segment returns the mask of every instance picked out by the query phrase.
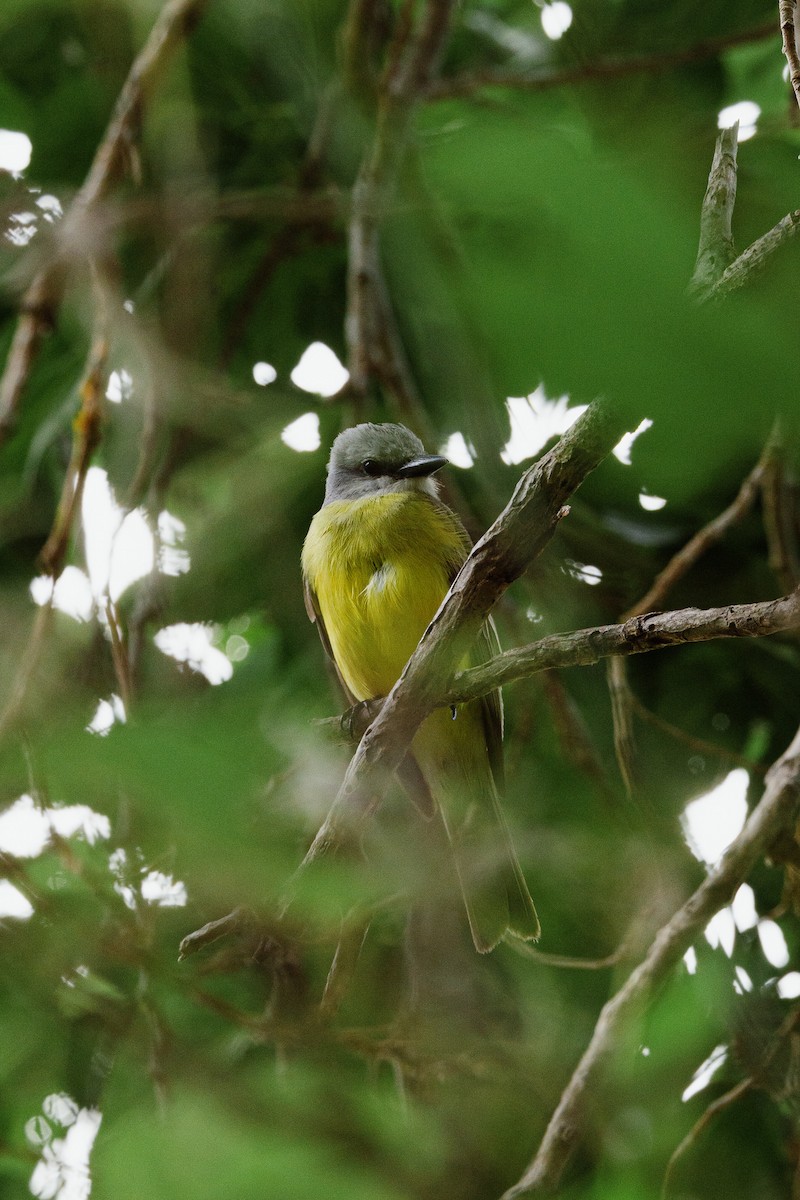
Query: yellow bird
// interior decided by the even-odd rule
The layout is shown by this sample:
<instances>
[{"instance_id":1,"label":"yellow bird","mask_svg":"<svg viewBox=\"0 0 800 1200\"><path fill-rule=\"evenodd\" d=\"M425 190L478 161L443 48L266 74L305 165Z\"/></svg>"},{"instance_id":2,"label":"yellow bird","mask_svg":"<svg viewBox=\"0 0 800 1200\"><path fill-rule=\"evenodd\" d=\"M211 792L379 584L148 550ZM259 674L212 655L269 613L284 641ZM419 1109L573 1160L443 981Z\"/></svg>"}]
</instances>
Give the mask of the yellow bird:
<instances>
[{"instance_id":1,"label":"yellow bird","mask_svg":"<svg viewBox=\"0 0 800 1200\"><path fill-rule=\"evenodd\" d=\"M317 626L351 704L389 694L470 550L470 538L457 516L439 498L434 473L447 463L442 456L427 455L420 440L403 425L367 423L343 431L332 444L323 506L313 519L303 547L302 561L307 611ZM413 771L440 812L453 853L474 944L481 953L490 952L507 933L532 941L540 936L539 921L500 806L498 789L502 787L502 701L498 691L454 710L438 709L424 721L413 739L405 766ZM483 628L473 662L485 660L500 649L491 620Z\"/></svg>"}]
</instances>

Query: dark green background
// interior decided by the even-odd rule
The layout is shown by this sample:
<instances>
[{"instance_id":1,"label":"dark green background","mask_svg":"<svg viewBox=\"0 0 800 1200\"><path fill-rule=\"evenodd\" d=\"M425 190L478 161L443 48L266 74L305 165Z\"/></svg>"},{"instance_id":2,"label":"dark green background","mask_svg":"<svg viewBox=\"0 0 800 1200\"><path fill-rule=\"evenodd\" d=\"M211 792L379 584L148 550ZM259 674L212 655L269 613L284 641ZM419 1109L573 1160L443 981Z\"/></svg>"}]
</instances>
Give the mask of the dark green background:
<instances>
[{"instance_id":1,"label":"dark green background","mask_svg":"<svg viewBox=\"0 0 800 1200\"><path fill-rule=\"evenodd\" d=\"M24 1197L37 1156L24 1133L47 1095L63 1091L104 1114L90 1164L96 1197L261 1200L438 1198L484 1200L514 1183L530 1156L606 1001L629 967L575 972L524 959L505 946L485 961L463 948L460 919L446 913L422 960L424 1011L411 1009L404 966L404 912L394 907L375 920L342 1010L329 1026L314 1019L345 901L382 891L392 872L426 882L402 797L386 801L374 868L346 861L319 868L296 902L297 968L275 981L249 941L178 964L179 938L242 903L275 932L275 903L334 795L347 759L310 721L340 709L303 607L299 569L301 539L320 501L329 442L357 413L350 400L327 404L294 388L288 376L309 342L322 339L345 361L346 216L312 226L264 216L258 200L282 186L292 207L319 104L333 103L318 181L343 211L374 126L373 99L341 74L344 4L330 0L210 0L206 14L144 105L136 169L114 188L114 203L152 202L144 215L123 219L107 242L121 298L134 298L135 316L113 310L109 366L131 371L134 398L108 410L96 459L122 500L136 471L151 391L158 419L143 503L151 520L163 505L186 522L190 572L133 587L119 603L126 628L143 597L158 601L145 634L130 722L101 739L84 732L100 698L118 690L108 647L97 626L57 614L18 724L0 748L0 809L33 787L47 803L86 804L111 818L110 843L68 842L22 864L36 915L0 925L0 1195ZM499 461L509 430L505 399L538 387L577 404L608 394L652 424L625 467L612 457L583 486L552 544L497 612L503 644L615 619L642 595L671 554L733 498L780 412L790 428L797 409L797 246L789 243L745 294L705 310L686 301L720 108L746 98L762 107L757 136L741 145L734 235L740 250L798 205L800 136L782 71L776 4L573 0L574 24L562 41L548 42L530 0L467 0L458 7L441 69L445 77L497 67L522 72L679 51L775 21L773 34L683 62L543 91L495 88L419 105L382 239L382 268L425 418L440 445L457 429L477 451L473 470L450 470L451 499L477 532L503 508L522 469ZM566 670L560 678L605 780L584 772L564 743L550 690L537 678L508 689L508 813L544 926L542 951L594 959L610 954L639 917L638 953L703 875L683 843L677 818L684 805L726 776L732 751L753 759L752 792L796 729L799 656L795 639L709 644L638 658L628 669L637 696L658 715L720 750L704 753L644 723L636 724L645 815L627 804L616 767L604 669ZM696 975L678 970L616 1056L586 1112L587 1138L562 1195L582 1200L626 1200L658 1194L668 1156L710 1101L753 1070L792 1003L782 1000L753 930L737 937L733 960L700 941ZM0 15L0 126L29 134L34 154L22 180L0 177L3 216L32 209L31 187L69 202L87 171L126 73L158 10L154 4L5 0ZM0 452L0 701L8 696L35 617L27 590L58 503L93 319L86 261L73 261L56 330L46 341L23 397L18 429ZM676 1168L675 1197L787 1196L797 1157L796 1108L783 1047L760 1085L709 1128ZM742 603L778 595L757 507L674 591L673 606ZM213 621L224 632L246 615L250 653L216 689L154 648L154 630L174 622ZM0 348L9 344L21 289L52 253L51 230L42 219L28 248L1 242ZM185 882L188 908L128 910L113 889L107 854L124 846L134 882L152 868ZM280 442L282 428L310 409L320 414L321 449L300 455ZM699 1063L721 1042L733 1049L710 1088L683 1105L679 1098ZM763 865L751 880L762 915L780 903L782 872ZM376 386L357 411L373 420L403 416ZM216 205L247 192L251 213L222 219ZM591 588L569 569L574 562L599 566L603 582ZM274 363L277 382L257 388L252 364ZM516 59L502 43L507 31L524 36L527 56ZM750 972L754 993L734 993L734 964ZM669 501L653 514L637 503L643 488ZM791 913L780 920L793 953L799 936ZM69 561L84 563L79 535Z\"/></svg>"}]
</instances>

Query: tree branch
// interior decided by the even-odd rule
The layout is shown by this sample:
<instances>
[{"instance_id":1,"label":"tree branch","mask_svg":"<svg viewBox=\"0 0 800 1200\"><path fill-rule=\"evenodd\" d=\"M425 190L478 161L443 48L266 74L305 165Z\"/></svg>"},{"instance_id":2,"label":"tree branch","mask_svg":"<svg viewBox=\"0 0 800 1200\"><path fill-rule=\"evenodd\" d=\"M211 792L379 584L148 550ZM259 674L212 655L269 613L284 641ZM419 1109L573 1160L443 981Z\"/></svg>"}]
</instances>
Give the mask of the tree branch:
<instances>
[{"instance_id":1,"label":"tree branch","mask_svg":"<svg viewBox=\"0 0 800 1200\"><path fill-rule=\"evenodd\" d=\"M797 31L795 23L796 5L796 0L779 0L779 15L782 40L782 48L788 64L789 78L796 101L800 106L800 53L798 49Z\"/></svg>"},{"instance_id":2,"label":"tree branch","mask_svg":"<svg viewBox=\"0 0 800 1200\"><path fill-rule=\"evenodd\" d=\"M675 1166L688 1149L696 1143L700 1135L716 1116L736 1102L754 1086L754 1078L746 1077L725 1093L710 1104L673 1152L668 1162L662 1186L661 1200L666 1200Z\"/></svg>"},{"instance_id":3,"label":"tree branch","mask_svg":"<svg viewBox=\"0 0 800 1200\"><path fill-rule=\"evenodd\" d=\"M76 195L62 225L62 241L76 251L94 236L90 226L94 208L122 173L141 119L142 106L149 90L154 86L169 57L198 20L208 0L169 0L161 11L144 46L134 61L116 103L110 122L98 147L84 183ZM44 336L53 326L64 291L64 260L60 257L37 274L25 293L0 386L0 446L13 431L22 393Z\"/></svg>"},{"instance_id":4,"label":"tree branch","mask_svg":"<svg viewBox=\"0 0 800 1200\"><path fill-rule=\"evenodd\" d=\"M458 674L442 700L442 705L464 704L500 687L540 671L560 667L590 665L609 655L624 656L715 639L767 636L800 626L800 587L790 595L771 601L703 610L689 609L635 616L620 624L604 626L546 637L536 643L504 652L488 662Z\"/></svg>"},{"instance_id":5,"label":"tree branch","mask_svg":"<svg viewBox=\"0 0 800 1200\"><path fill-rule=\"evenodd\" d=\"M768 1046L755 1072L745 1077L729 1090L710 1103L671 1155L666 1167L661 1194L661 1200L666 1200L675 1166L684 1153L696 1143L700 1135L718 1114L735 1103L745 1094L752 1089L764 1086L766 1072L786 1038L794 1033L798 1022L798 1010L795 1008L788 1014Z\"/></svg>"},{"instance_id":6,"label":"tree branch","mask_svg":"<svg viewBox=\"0 0 800 1200\"><path fill-rule=\"evenodd\" d=\"M652 73L668 70L681 65L714 57L730 48L774 36L775 32L774 21L768 21L750 30L704 40L686 48L669 53L645 55L623 59L602 59L570 67L525 74L507 69L491 69L465 73L436 81L429 86L427 96L430 101L469 96L480 89L492 87L536 91L626 77L633 74Z\"/></svg>"},{"instance_id":7,"label":"tree branch","mask_svg":"<svg viewBox=\"0 0 800 1200\"><path fill-rule=\"evenodd\" d=\"M726 747L691 734L661 717L645 706L635 694L630 693L630 702L636 716L660 731L668 737L680 742L701 755L710 755L742 767L755 774L765 775L767 768L750 758Z\"/></svg>"},{"instance_id":8,"label":"tree branch","mask_svg":"<svg viewBox=\"0 0 800 1200\"><path fill-rule=\"evenodd\" d=\"M546 637L537 642L503 652L478 666L456 674L451 685L429 704L432 709L469 703L497 689L537 673L572 667L593 665L609 656L623 657L683 645L729 638L752 638L770 636L800 627L800 587L789 595L769 601L702 610L693 608L634 616L619 624L594 627ZM324 719L315 724L349 740L361 737L382 710L383 703L377 698L346 715ZM697 741L697 747L739 760L739 756ZM648 713L648 719L654 719L669 732L681 733ZM751 770L755 764L740 760Z\"/></svg>"},{"instance_id":9,"label":"tree branch","mask_svg":"<svg viewBox=\"0 0 800 1200\"><path fill-rule=\"evenodd\" d=\"M623 615L624 619L662 607L668 593L689 571L709 549L749 512L757 498L773 453L773 443L770 437L758 461L743 482L736 496L729 506L699 530L670 560L658 575L645 595Z\"/></svg>"},{"instance_id":10,"label":"tree branch","mask_svg":"<svg viewBox=\"0 0 800 1200\"><path fill-rule=\"evenodd\" d=\"M766 266L771 257L787 242L793 239L800 229L800 209L788 213L771 229L755 241L728 265L717 280L709 288L704 297L708 301L722 299L743 287Z\"/></svg>"},{"instance_id":11,"label":"tree branch","mask_svg":"<svg viewBox=\"0 0 800 1200\"><path fill-rule=\"evenodd\" d=\"M743 482L737 495L726 509L697 532L672 558L657 576L647 593L623 615L623 620L660 608L664 603L668 593L689 571L709 548L722 538L733 525L742 520L753 505L764 482L774 455L775 434L769 438L760 458ZM625 664L619 656L611 659L608 669L608 684L612 707L616 758L628 793L633 796L636 792L635 741L633 727L633 698L628 682Z\"/></svg>"},{"instance_id":12,"label":"tree branch","mask_svg":"<svg viewBox=\"0 0 800 1200\"><path fill-rule=\"evenodd\" d=\"M611 452L628 424L611 405L596 400L547 454L522 476L508 505L483 537L477 542L378 716L363 737L327 818L304 858L301 869L337 845L346 827L357 827L370 810L378 780L398 767L416 730L444 693L466 651L498 598L548 543L565 512L564 502L595 467Z\"/></svg>"},{"instance_id":13,"label":"tree branch","mask_svg":"<svg viewBox=\"0 0 800 1200\"><path fill-rule=\"evenodd\" d=\"M646 957L602 1010L589 1045L561 1097L537 1153L519 1181L506 1192L501 1200L516 1200L521 1196L554 1193L586 1127L584 1104L588 1092L612 1054L630 1021L640 1013L658 985L664 981L714 914L730 902L738 888L782 829L794 820L800 799L800 728L788 748L768 772L763 797L748 819L742 832L701 885L656 936Z\"/></svg>"}]
</instances>

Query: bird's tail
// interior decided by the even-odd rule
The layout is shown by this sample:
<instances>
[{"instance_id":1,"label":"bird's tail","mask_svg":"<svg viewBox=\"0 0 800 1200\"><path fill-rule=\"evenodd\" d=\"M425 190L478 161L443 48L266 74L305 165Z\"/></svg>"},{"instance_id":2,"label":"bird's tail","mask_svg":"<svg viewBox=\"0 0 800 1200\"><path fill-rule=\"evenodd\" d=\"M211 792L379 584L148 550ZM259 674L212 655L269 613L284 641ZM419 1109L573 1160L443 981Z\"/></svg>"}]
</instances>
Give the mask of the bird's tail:
<instances>
[{"instance_id":1,"label":"bird's tail","mask_svg":"<svg viewBox=\"0 0 800 1200\"><path fill-rule=\"evenodd\" d=\"M526 940L536 940L540 933L539 921L504 816L489 759L481 713L465 705L455 721L443 710L438 710L425 720L413 741L411 754L441 815L452 852L476 950L487 954L509 933Z\"/></svg>"},{"instance_id":2,"label":"bird's tail","mask_svg":"<svg viewBox=\"0 0 800 1200\"><path fill-rule=\"evenodd\" d=\"M449 798L437 789L437 798L453 855L474 944L479 953L489 953L509 933L525 940L537 940L541 932L539 920L500 803L493 780L483 780L483 795L471 803L460 828L453 825L452 814L463 806L447 802Z\"/></svg>"}]
</instances>

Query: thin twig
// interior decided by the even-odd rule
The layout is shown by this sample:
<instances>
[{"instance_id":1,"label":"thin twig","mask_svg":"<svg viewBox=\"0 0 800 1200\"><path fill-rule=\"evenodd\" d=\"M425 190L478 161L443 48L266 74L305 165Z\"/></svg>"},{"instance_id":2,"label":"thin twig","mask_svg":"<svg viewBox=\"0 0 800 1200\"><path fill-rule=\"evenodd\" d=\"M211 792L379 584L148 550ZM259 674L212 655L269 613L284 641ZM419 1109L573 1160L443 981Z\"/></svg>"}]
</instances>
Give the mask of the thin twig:
<instances>
[{"instance_id":1,"label":"thin twig","mask_svg":"<svg viewBox=\"0 0 800 1200\"><path fill-rule=\"evenodd\" d=\"M710 1104L672 1153L666 1167L661 1193L661 1200L666 1200L673 1172L678 1161L696 1142L703 1131L719 1113L731 1106L754 1086L754 1080L748 1076Z\"/></svg>"},{"instance_id":2,"label":"thin twig","mask_svg":"<svg viewBox=\"0 0 800 1200\"><path fill-rule=\"evenodd\" d=\"M730 48L775 36L774 21L769 21L751 29L701 41L682 50L620 59L588 61L572 67L526 73L507 69L490 69L474 72L469 72L435 81L429 86L427 94L429 101L468 96L485 88L497 87L531 91L538 91L641 74L665 71L684 64L715 57Z\"/></svg>"},{"instance_id":3,"label":"thin twig","mask_svg":"<svg viewBox=\"0 0 800 1200\"><path fill-rule=\"evenodd\" d=\"M339 940L326 980L324 991L319 1008L320 1015L323 1019L330 1020L336 1015L351 984L358 962L361 950L370 925L370 916L366 916L353 919L348 918L343 922Z\"/></svg>"},{"instance_id":4,"label":"thin twig","mask_svg":"<svg viewBox=\"0 0 800 1200\"><path fill-rule=\"evenodd\" d=\"M65 245L85 255L86 241L93 241L92 220L93 209L106 195L109 189L122 174L141 121L143 103L171 55L199 18L207 0L167 0L145 44L133 63L83 185L77 194L62 223L62 237ZM20 399L44 335L52 328L61 302L64 286L64 262L60 258L38 273L25 293L0 386L0 445L11 433L15 425Z\"/></svg>"},{"instance_id":5,"label":"thin twig","mask_svg":"<svg viewBox=\"0 0 800 1200\"><path fill-rule=\"evenodd\" d=\"M514 1200L523 1195L551 1194L558 1188L562 1175L586 1130L586 1098L635 1016L640 1014L657 988L668 976L714 914L730 902L735 893L781 830L794 820L800 800L800 728L787 749L768 772L763 796L749 817L741 834L731 845L720 862L656 936L645 958L602 1010L589 1045L563 1093L536 1154L520 1180L504 1194L503 1200Z\"/></svg>"},{"instance_id":6,"label":"thin twig","mask_svg":"<svg viewBox=\"0 0 800 1200\"><path fill-rule=\"evenodd\" d=\"M710 548L723 537L732 526L742 520L756 500L771 458L771 437L757 463L745 479L736 497L726 509L696 533L670 560L657 576L647 593L623 614L623 620L660 608L669 592L689 571ZM633 721L634 697L629 685L626 666L622 659L615 658L608 664L607 677L612 709L615 754L628 795L638 795L634 728Z\"/></svg>"},{"instance_id":7,"label":"thin twig","mask_svg":"<svg viewBox=\"0 0 800 1200\"><path fill-rule=\"evenodd\" d=\"M628 797L641 799L636 751L636 742L633 719L633 694L628 681L627 666L622 658L613 656L608 663L606 673L606 680L611 708L613 737L615 756L621 777Z\"/></svg>"},{"instance_id":8,"label":"thin twig","mask_svg":"<svg viewBox=\"0 0 800 1200\"><path fill-rule=\"evenodd\" d=\"M391 83L397 71L400 62L405 54L413 28L413 22L416 0L401 0L387 54L382 86L385 90Z\"/></svg>"},{"instance_id":9,"label":"thin twig","mask_svg":"<svg viewBox=\"0 0 800 1200\"><path fill-rule=\"evenodd\" d=\"M757 239L727 266L720 277L709 289L705 298L710 301L723 299L748 284L768 263L777 250L794 238L800 229L800 208L787 214L769 231Z\"/></svg>"},{"instance_id":10,"label":"thin twig","mask_svg":"<svg viewBox=\"0 0 800 1200\"><path fill-rule=\"evenodd\" d=\"M198 205L187 207L181 214L181 233L184 238L190 235L200 226L219 221L240 221L260 224L267 221L305 225L316 223L334 226L347 216L349 200L333 183L323 186L310 185L301 192L296 186L281 184L270 187L222 191L218 195L204 196L202 209ZM92 207L92 230L96 243L102 246L109 245L120 231L146 223L161 225L168 202L161 194L137 194L121 198L116 195L98 200ZM310 174L319 174L319 161L324 147L316 140L312 130L306 162Z\"/></svg>"},{"instance_id":11,"label":"thin twig","mask_svg":"<svg viewBox=\"0 0 800 1200\"><path fill-rule=\"evenodd\" d=\"M112 654L112 660L126 717L130 719L131 709L131 669L127 650L116 607L109 596L106 602L105 612L111 640Z\"/></svg>"},{"instance_id":12,"label":"thin twig","mask_svg":"<svg viewBox=\"0 0 800 1200\"><path fill-rule=\"evenodd\" d=\"M668 1162L662 1186L661 1200L666 1198L674 1169L679 1159L696 1142L703 1131L718 1114L728 1108L750 1090L760 1086L781 1045L793 1032L798 1023L799 1011L795 1009L787 1014L765 1051L755 1073L745 1078L728 1091L711 1103L705 1110L673 1152Z\"/></svg>"},{"instance_id":13,"label":"thin twig","mask_svg":"<svg viewBox=\"0 0 800 1200\"><path fill-rule=\"evenodd\" d=\"M755 503L772 455L772 444L770 439L758 461L744 480L735 498L723 511L704 526L674 555L658 575L645 595L623 615L623 620L661 608L668 594L710 548L722 539L732 527L742 521Z\"/></svg>"},{"instance_id":14,"label":"thin twig","mask_svg":"<svg viewBox=\"0 0 800 1200\"><path fill-rule=\"evenodd\" d=\"M766 774L766 767L737 752L691 734L661 717L647 708L635 694L631 693L631 702L637 716L670 737L684 744L697 753L720 758L742 767L755 774Z\"/></svg>"},{"instance_id":15,"label":"thin twig","mask_svg":"<svg viewBox=\"0 0 800 1200\"><path fill-rule=\"evenodd\" d=\"M368 96L374 92L378 76L377 57L388 32L388 7L383 0L351 0L342 31L342 75L353 94Z\"/></svg>"},{"instance_id":16,"label":"thin twig","mask_svg":"<svg viewBox=\"0 0 800 1200\"><path fill-rule=\"evenodd\" d=\"M779 15L782 40L782 49L787 61L791 86L796 101L800 106L800 53L798 46L797 30L795 25L796 5L796 0L779 0Z\"/></svg>"}]
</instances>

